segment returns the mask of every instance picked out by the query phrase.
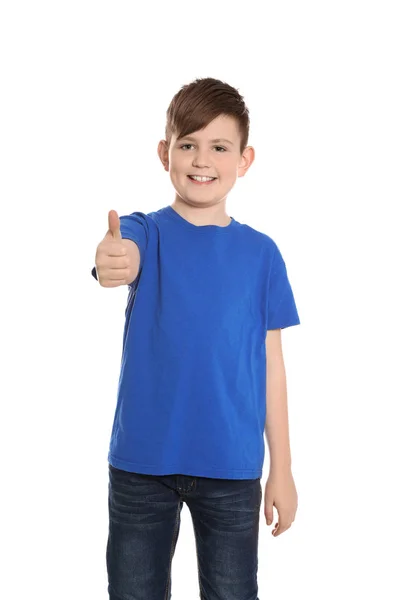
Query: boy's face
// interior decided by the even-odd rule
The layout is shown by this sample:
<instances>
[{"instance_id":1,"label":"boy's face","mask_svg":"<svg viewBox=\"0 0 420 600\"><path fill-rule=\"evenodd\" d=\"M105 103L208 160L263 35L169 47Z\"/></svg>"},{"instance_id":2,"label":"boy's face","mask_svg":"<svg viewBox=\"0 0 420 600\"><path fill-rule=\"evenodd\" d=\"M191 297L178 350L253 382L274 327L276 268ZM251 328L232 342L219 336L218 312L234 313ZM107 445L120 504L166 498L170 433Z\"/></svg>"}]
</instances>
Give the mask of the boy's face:
<instances>
[{"instance_id":1,"label":"boy's face","mask_svg":"<svg viewBox=\"0 0 420 600\"><path fill-rule=\"evenodd\" d=\"M254 160L254 149L248 145L240 155L240 135L236 120L232 116L220 115L205 128L188 135L186 138L180 139L173 134L169 147L164 139L159 142L158 153L164 167L168 171L173 185L177 193L177 198L193 206L211 206L224 201L236 182L237 177L242 177ZM190 179L191 175L207 176L216 178L211 183L205 184L196 183Z\"/></svg>"}]
</instances>

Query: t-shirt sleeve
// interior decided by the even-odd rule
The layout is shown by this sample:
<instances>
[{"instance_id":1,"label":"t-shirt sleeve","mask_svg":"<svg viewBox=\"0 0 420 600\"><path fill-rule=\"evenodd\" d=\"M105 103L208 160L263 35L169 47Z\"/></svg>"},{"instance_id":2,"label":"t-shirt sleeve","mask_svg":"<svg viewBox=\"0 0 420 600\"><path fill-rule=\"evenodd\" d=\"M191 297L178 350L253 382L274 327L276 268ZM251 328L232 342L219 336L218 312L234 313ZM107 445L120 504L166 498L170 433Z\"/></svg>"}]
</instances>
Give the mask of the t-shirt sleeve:
<instances>
[{"instance_id":1,"label":"t-shirt sleeve","mask_svg":"<svg viewBox=\"0 0 420 600\"><path fill-rule=\"evenodd\" d=\"M149 230L147 218L145 214L140 212L136 212L129 215L120 216L120 225L121 237L124 239L129 239L135 242L139 248L140 256L140 265L138 274L135 280L130 284L130 287L136 287L143 265L145 257L149 235ZM97 279L96 267L94 266L91 272L92 276Z\"/></svg>"},{"instance_id":2,"label":"t-shirt sleeve","mask_svg":"<svg viewBox=\"0 0 420 600\"><path fill-rule=\"evenodd\" d=\"M290 282L288 276L285 262L280 252L279 248L275 245L272 259L269 279L268 302L267 330L276 329L283 329L287 327L300 324L300 320Z\"/></svg>"}]
</instances>

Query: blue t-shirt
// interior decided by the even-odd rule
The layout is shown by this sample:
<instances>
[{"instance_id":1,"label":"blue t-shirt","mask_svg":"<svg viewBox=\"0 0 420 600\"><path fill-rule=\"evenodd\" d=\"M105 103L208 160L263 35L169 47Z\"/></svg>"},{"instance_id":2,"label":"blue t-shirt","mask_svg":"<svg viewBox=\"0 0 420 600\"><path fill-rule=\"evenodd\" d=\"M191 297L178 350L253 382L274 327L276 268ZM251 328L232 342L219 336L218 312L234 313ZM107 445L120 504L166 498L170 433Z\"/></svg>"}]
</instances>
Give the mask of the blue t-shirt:
<instances>
[{"instance_id":1,"label":"blue t-shirt","mask_svg":"<svg viewBox=\"0 0 420 600\"><path fill-rule=\"evenodd\" d=\"M120 217L121 237L133 240L139 246L141 261L138 275L129 287L117 403L110 444L108 459L112 466L127 471L157 475L174 474L233 479L254 479L262 476L266 411L266 356L265 341L267 330L288 327L300 323L284 260L275 242L268 236L234 219L225 227L214 225L197 226L184 219L170 205L149 214L138 212Z\"/></svg>"}]
</instances>

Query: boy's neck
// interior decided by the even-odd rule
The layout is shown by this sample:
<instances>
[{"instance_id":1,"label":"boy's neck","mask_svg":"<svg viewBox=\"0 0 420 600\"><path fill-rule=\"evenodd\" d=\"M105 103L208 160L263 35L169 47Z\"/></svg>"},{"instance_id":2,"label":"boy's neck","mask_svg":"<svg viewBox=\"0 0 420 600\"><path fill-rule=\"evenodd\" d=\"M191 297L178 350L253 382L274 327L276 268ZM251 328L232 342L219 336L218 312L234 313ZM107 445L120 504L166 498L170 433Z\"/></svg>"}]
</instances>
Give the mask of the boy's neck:
<instances>
[{"instance_id":1,"label":"boy's neck","mask_svg":"<svg viewBox=\"0 0 420 600\"><path fill-rule=\"evenodd\" d=\"M176 198L171 206L180 216L194 225L199 226L211 225L224 226L229 226L231 219L226 212L226 200L215 205L206 207L194 206L189 205L183 201Z\"/></svg>"}]
</instances>

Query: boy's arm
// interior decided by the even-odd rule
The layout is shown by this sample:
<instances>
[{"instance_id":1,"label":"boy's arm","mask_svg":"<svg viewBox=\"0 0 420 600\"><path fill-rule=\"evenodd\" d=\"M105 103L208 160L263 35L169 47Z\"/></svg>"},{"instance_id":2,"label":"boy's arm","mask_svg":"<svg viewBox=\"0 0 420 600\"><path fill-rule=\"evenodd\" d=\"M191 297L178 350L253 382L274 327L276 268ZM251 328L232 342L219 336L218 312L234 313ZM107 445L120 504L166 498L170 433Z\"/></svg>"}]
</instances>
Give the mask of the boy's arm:
<instances>
[{"instance_id":1,"label":"boy's arm","mask_svg":"<svg viewBox=\"0 0 420 600\"><path fill-rule=\"evenodd\" d=\"M281 340L281 329L267 330L266 343L266 364L267 376L266 419L265 430L270 453L270 472L274 472L291 469L291 453L290 449L288 415L286 377Z\"/></svg>"}]
</instances>

